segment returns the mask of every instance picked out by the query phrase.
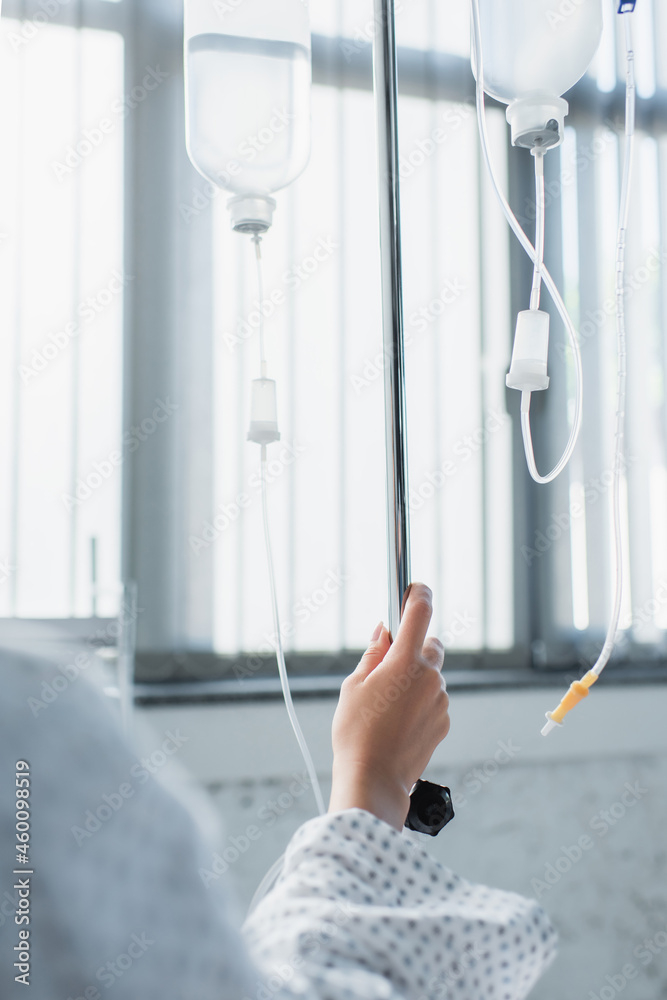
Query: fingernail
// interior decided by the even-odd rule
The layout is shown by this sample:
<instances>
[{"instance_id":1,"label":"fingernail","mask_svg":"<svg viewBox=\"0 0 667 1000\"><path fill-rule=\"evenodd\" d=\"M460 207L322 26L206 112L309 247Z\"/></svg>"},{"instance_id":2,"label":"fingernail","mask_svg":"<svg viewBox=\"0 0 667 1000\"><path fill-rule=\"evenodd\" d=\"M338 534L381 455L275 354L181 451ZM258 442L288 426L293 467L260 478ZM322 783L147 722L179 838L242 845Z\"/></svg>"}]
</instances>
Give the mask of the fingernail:
<instances>
[{"instance_id":1,"label":"fingernail","mask_svg":"<svg viewBox=\"0 0 667 1000\"><path fill-rule=\"evenodd\" d=\"M401 618L403 614L409 597L409 595L413 585L411 582L408 586L405 591L403 598L401 610Z\"/></svg>"},{"instance_id":2,"label":"fingernail","mask_svg":"<svg viewBox=\"0 0 667 1000\"><path fill-rule=\"evenodd\" d=\"M383 623L381 621L376 627L371 637L371 642L374 642L378 640L382 632L383 627Z\"/></svg>"}]
</instances>

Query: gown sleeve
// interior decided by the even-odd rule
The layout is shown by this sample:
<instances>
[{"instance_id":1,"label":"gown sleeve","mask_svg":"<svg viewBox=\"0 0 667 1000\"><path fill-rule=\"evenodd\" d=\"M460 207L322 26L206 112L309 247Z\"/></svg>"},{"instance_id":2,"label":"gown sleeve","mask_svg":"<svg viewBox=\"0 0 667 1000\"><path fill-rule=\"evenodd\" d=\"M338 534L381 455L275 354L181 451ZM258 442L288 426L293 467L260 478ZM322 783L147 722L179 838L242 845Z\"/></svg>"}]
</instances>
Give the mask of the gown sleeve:
<instances>
[{"instance_id":1,"label":"gown sleeve","mask_svg":"<svg viewBox=\"0 0 667 1000\"><path fill-rule=\"evenodd\" d=\"M280 880L246 921L244 932L252 953L267 979L284 980L305 993L309 983L316 987L313 994L333 1000L380 998L426 1000L515 1000L525 997L555 956L556 936L544 912L535 902L515 894L471 884L437 863L419 845L363 810L353 809L309 821L297 832L288 847Z\"/></svg>"},{"instance_id":2,"label":"gown sleeve","mask_svg":"<svg viewBox=\"0 0 667 1000\"><path fill-rule=\"evenodd\" d=\"M0 701L0 976L3 1000L30 995L35 1000L99 1000L110 995L116 1000L345 1000L416 997L499 1000L523 997L553 954L553 933L540 909L520 897L472 886L446 871L395 831L363 811L353 810L309 821L291 840L280 881L253 913L243 933L224 876L212 882L201 874L210 869L214 849L206 842L196 815L152 774L180 741L197 736L178 731L156 734L152 766L127 744L107 703L82 676L0 652L4 695ZM17 868L14 772L18 759L30 764L30 876L10 874ZM30 990L16 981L18 880L30 880L29 964Z\"/></svg>"}]
</instances>

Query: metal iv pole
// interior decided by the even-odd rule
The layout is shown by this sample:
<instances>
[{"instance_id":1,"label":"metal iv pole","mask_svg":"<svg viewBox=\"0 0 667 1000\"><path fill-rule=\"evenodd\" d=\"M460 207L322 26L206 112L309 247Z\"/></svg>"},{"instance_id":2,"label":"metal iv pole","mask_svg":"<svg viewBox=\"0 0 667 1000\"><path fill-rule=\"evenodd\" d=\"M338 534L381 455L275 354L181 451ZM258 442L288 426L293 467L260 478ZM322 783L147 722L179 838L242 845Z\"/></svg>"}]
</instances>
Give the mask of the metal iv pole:
<instances>
[{"instance_id":1,"label":"metal iv pole","mask_svg":"<svg viewBox=\"0 0 667 1000\"><path fill-rule=\"evenodd\" d=\"M387 479L387 511L389 626L392 635L396 634L399 625L403 596L410 581L410 556L407 455L407 423L405 399L404 349L400 217L399 164L397 111L397 67L395 41L394 0L375 0L373 60L377 134L384 358Z\"/></svg>"},{"instance_id":2,"label":"metal iv pole","mask_svg":"<svg viewBox=\"0 0 667 1000\"><path fill-rule=\"evenodd\" d=\"M405 392L404 351L397 104L398 98L394 0L374 0L374 38L373 53L378 159L378 171L385 389L385 418L386 430L389 629L394 637L398 629L404 593L410 582L410 556L407 449L407 422ZM421 780L412 789L410 810L404 824L410 829L434 836L454 817L449 788Z\"/></svg>"}]
</instances>

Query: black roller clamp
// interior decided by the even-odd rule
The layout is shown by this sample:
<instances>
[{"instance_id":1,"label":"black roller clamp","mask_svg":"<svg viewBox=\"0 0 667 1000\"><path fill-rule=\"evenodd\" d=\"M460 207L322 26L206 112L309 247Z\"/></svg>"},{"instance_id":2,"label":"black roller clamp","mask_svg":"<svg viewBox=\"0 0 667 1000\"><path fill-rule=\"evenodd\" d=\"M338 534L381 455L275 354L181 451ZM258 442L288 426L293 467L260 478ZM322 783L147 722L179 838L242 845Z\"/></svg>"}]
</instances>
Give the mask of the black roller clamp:
<instances>
[{"instance_id":1,"label":"black roller clamp","mask_svg":"<svg viewBox=\"0 0 667 1000\"><path fill-rule=\"evenodd\" d=\"M455 816L449 788L419 779L413 789L410 798L410 809L404 825L411 830L432 836L436 836Z\"/></svg>"}]
</instances>

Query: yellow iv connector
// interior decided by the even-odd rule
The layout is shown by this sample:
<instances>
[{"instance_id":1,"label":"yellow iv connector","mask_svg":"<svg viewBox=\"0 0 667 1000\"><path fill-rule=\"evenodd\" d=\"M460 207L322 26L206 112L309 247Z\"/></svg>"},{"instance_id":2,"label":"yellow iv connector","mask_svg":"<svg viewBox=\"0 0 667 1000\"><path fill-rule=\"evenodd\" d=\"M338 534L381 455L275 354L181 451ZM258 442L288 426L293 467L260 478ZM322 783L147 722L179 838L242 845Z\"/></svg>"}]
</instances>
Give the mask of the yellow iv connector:
<instances>
[{"instance_id":1,"label":"yellow iv connector","mask_svg":"<svg viewBox=\"0 0 667 1000\"><path fill-rule=\"evenodd\" d=\"M562 725L564 717L584 698L588 696L590 687L598 680L598 675L591 670L580 680L573 682L558 706L554 711L546 713L547 722L541 731L542 735L546 736L557 726Z\"/></svg>"}]
</instances>

